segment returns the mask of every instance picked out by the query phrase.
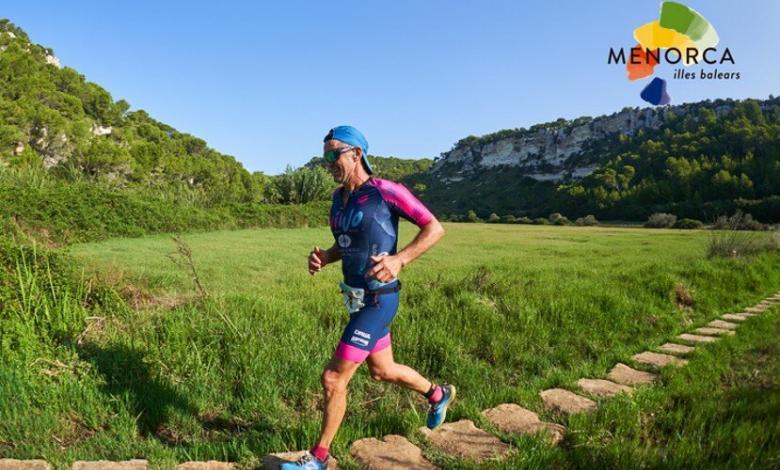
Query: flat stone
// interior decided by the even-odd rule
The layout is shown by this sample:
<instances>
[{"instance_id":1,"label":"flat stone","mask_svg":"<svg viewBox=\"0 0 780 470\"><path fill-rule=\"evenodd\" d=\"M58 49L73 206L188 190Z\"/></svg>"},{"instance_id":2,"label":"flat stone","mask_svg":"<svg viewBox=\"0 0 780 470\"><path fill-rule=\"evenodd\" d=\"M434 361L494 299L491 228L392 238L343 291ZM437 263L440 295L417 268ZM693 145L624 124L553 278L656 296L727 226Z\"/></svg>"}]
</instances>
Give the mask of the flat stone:
<instances>
[{"instance_id":1,"label":"flat stone","mask_svg":"<svg viewBox=\"0 0 780 470\"><path fill-rule=\"evenodd\" d=\"M692 334L685 333L678 336L677 338L685 341L697 343L709 343L718 341L720 339L717 337L696 335Z\"/></svg>"},{"instance_id":2,"label":"flat stone","mask_svg":"<svg viewBox=\"0 0 780 470\"><path fill-rule=\"evenodd\" d=\"M306 451L293 451L291 452L287 452L270 454L263 457L262 463L265 470L278 470L283 463L294 462L306 453ZM328 470L338 470L338 465L336 459L332 456L329 459L327 467Z\"/></svg>"},{"instance_id":3,"label":"flat stone","mask_svg":"<svg viewBox=\"0 0 780 470\"><path fill-rule=\"evenodd\" d=\"M6 458L0 459L0 470L51 470L52 466L47 461L38 459L26 460L21 460Z\"/></svg>"},{"instance_id":4,"label":"flat stone","mask_svg":"<svg viewBox=\"0 0 780 470\"><path fill-rule=\"evenodd\" d=\"M618 363L609 371L607 378L616 383L624 385L632 386L650 384L654 382L658 375L652 373L636 370L622 363Z\"/></svg>"},{"instance_id":5,"label":"flat stone","mask_svg":"<svg viewBox=\"0 0 780 470\"><path fill-rule=\"evenodd\" d=\"M218 461L210 460L212 461L195 461L185 462L180 464L175 468L178 470L231 470L235 468L235 463Z\"/></svg>"},{"instance_id":6,"label":"flat stone","mask_svg":"<svg viewBox=\"0 0 780 470\"><path fill-rule=\"evenodd\" d=\"M762 313L769 309L767 308L769 307L748 307L744 309L745 312L752 313Z\"/></svg>"},{"instance_id":7,"label":"flat stone","mask_svg":"<svg viewBox=\"0 0 780 470\"><path fill-rule=\"evenodd\" d=\"M694 351L696 347L687 346L674 343L666 343L657 349L665 353L678 354L688 354Z\"/></svg>"},{"instance_id":8,"label":"flat stone","mask_svg":"<svg viewBox=\"0 0 780 470\"><path fill-rule=\"evenodd\" d=\"M728 313L721 316L722 319L741 322L746 320L751 316L755 316L751 314L734 314Z\"/></svg>"},{"instance_id":9,"label":"flat stone","mask_svg":"<svg viewBox=\"0 0 780 470\"><path fill-rule=\"evenodd\" d=\"M594 401L576 394L568 390L557 388L540 391L540 396L546 408L555 411L571 414L589 411L595 409L597 405Z\"/></svg>"},{"instance_id":10,"label":"flat stone","mask_svg":"<svg viewBox=\"0 0 780 470\"><path fill-rule=\"evenodd\" d=\"M461 420L456 422L446 423L432 431L425 427L420 428L420 432L425 436L432 446L448 454L461 458L479 462L486 459L497 459L507 456L511 451L510 446L499 439L495 436L477 428L471 420Z\"/></svg>"},{"instance_id":11,"label":"flat stone","mask_svg":"<svg viewBox=\"0 0 780 470\"><path fill-rule=\"evenodd\" d=\"M724 329L729 330L733 330L737 328L738 326L737 324L721 320L713 320L707 324L708 327Z\"/></svg>"},{"instance_id":12,"label":"flat stone","mask_svg":"<svg viewBox=\"0 0 780 470\"><path fill-rule=\"evenodd\" d=\"M736 333L732 330L727 330L718 328L706 327L701 327L694 330L695 333L703 335L733 335Z\"/></svg>"},{"instance_id":13,"label":"flat stone","mask_svg":"<svg viewBox=\"0 0 780 470\"><path fill-rule=\"evenodd\" d=\"M633 360L639 363L661 368L670 365L681 366L687 364L687 360L676 357L671 355L652 352L650 351L646 351L632 356Z\"/></svg>"},{"instance_id":14,"label":"flat stone","mask_svg":"<svg viewBox=\"0 0 780 470\"><path fill-rule=\"evenodd\" d=\"M482 415L499 429L503 432L510 434L521 434L532 435L542 432L546 432L552 445L556 445L562 441L565 435L566 428L560 424L541 421L536 413L521 407L517 404L505 403L490 409L482 411Z\"/></svg>"},{"instance_id":15,"label":"flat stone","mask_svg":"<svg viewBox=\"0 0 780 470\"><path fill-rule=\"evenodd\" d=\"M621 385L611 381L602 379L594 379L582 378L577 381L578 386L584 391L590 394L598 396L610 397L621 393L625 393L629 394L633 392L632 388L625 385Z\"/></svg>"},{"instance_id":16,"label":"flat stone","mask_svg":"<svg viewBox=\"0 0 780 470\"><path fill-rule=\"evenodd\" d=\"M431 470L438 468L422 456L422 450L400 435L388 435L380 440L373 438L365 438L354 442L350 448L351 455L366 468L372 470L390 470L398 468Z\"/></svg>"},{"instance_id":17,"label":"flat stone","mask_svg":"<svg viewBox=\"0 0 780 470\"><path fill-rule=\"evenodd\" d=\"M71 470L146 470L148 467L148 462L144 459L131 459L133 460L121 461L109 461L105 460L93 461L77 461L72 464Z\"/></svg>"}]
</instances>

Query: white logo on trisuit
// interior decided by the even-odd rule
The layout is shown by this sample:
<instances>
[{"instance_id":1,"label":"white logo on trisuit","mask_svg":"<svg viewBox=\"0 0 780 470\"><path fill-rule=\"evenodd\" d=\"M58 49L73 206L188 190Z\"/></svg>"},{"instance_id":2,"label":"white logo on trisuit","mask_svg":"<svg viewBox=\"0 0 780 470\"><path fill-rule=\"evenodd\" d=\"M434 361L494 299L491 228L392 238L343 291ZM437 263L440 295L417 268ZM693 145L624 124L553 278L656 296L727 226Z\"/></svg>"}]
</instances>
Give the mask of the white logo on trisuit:
<instances>
[{"instance_id":1,"label":"white logo on trisuit","mask_svg":"<svg viewBox=\"0 0 780 470\"><path fill-rule=\"evenodd\" d=\"M370 334L357 329L356 328L353 332L353 334L367 339L371 339L371 335Z\"/></svg>"},{"instance_id":2,"label":"white logo on trisuit","mask_svg":"<svg viewBox=\"0 0 780 470\"><path fill-rule=\"evenodd\" d=\"M350 342L351 342L362 345L363 346L367 346L369 343L369 341L362 338L360 338L356 336L352 336L350 340Z\"/></svg>"},{"instance_id":3,"label":"white logo on trisuit","mask_svg":"<svg viewBox=\"0 0 780 470\"><path fill-rule=\"evenodd\" d=\"M351 239L348 235L344 234L340 234L342 235L339 235L337 240L340 247L344 248L348 247L351 243Z\"/></svg>"}]
</instances>

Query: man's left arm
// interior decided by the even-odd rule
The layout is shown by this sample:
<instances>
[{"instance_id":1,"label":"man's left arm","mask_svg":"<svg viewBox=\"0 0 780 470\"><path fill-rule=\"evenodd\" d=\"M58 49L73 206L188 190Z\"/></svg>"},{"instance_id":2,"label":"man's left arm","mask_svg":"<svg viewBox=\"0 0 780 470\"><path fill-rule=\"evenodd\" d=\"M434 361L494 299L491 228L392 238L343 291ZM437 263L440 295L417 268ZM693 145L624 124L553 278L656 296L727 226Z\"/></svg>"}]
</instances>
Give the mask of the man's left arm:
<instances>
[{"instance_id":1,"label":"man's left arm","mask_svg":"<svg viewBox=\"0 0 780 470\"><path fill-rule=\"evenodd\" d=\"M393 255L372 256L371 259L375 264L366 274L367 277L374 277L381 282L388 282L396 277L401 269L417 258L429 249L442 238L445 232L443 226L434 216L426 225L422 226L413 240L397 254Z\"/></svg>"}]
</instances>

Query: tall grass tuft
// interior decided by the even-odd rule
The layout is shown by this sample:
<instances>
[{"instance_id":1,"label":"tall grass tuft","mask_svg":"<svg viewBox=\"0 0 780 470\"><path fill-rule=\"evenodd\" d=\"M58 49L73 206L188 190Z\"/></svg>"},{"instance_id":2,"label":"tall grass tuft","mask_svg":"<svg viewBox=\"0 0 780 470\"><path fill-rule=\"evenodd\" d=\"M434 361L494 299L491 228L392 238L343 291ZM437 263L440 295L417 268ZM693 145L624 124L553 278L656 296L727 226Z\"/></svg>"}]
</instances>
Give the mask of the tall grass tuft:
<instances>
[{"instance_id":1,"label":"tall grass tuft","mask_svg":"<svg viewBox=\"0 0 780 470\"><path fill-rule=\"evenodd\" d=\"M738 257L754 255L762 251L768 251L780 249L780 229L775 230L770 236L754 230L762 230L766 228L760 224L756 226L750 215L739 211L728 218L723 217L719 218L716 227L720 229L712 231L707 244L707 254L708 258L721 257Z\"/></svg>"}]
</instances>

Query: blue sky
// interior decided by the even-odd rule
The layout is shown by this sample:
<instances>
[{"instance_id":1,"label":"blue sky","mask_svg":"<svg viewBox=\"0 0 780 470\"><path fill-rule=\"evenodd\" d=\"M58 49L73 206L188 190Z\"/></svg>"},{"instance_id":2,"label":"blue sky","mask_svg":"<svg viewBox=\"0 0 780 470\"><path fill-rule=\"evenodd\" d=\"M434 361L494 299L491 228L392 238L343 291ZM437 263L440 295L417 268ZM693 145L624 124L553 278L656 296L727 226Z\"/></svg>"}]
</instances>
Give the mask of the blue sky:
<instances>
[{"instance_id":1,"label":"blue sky","mask_svg":"<svg viewBox=\"0 0 780 470\"><path fill-rule=\"evenodd\" d=\"M632 29L657 18L660 0L572 2L538 1L319 1L252 2L144 1L107 2L103 1L0 1L2 14L29 33L33 41L54 49L62 64L74 68L136 109L145 109L155 118L206 140L213 147L240 160L249 170L277 174L288 165L299 166L321 151L321 137L334 125L351 124L362 130L370 143L369 153L408 158L437 156L462 137L582 115L610 114L626 106L645 106L638 93L647 81L629 82L622 67L605 64L609 47L633 46ZM720 48L729 47L737 65L716 66L721 71L740 71L740 81L671 81L673 67L665 65L656 71L667 80L673 104L716 98L761 98L780 94L780 64L775 55L780 41L780 1L718 1L691 0L686 3L703 14L721 34Z\"/></svg>"}]
</instances>

